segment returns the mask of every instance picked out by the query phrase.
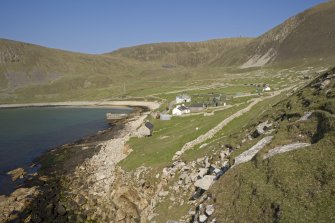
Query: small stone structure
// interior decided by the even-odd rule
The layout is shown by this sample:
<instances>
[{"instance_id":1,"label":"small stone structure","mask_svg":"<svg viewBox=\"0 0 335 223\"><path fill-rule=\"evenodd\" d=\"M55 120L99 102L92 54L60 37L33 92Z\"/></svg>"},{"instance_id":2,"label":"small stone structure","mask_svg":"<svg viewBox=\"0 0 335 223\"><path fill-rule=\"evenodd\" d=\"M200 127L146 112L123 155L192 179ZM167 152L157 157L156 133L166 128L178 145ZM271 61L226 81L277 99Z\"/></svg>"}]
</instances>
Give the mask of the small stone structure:
<instances>
[{"instance_id":1,"label":"small stone structure","mask_svg":"<svg viewBox=\"0 0 335 223\"><path fill-rule=\"evenodd\" d=\"M144 137L145 136L151 136L153 132L154 126L152 123L148 122L145 123L145 124L141 126L138 130L139 134Z\"/></svg>"}]
</instances>

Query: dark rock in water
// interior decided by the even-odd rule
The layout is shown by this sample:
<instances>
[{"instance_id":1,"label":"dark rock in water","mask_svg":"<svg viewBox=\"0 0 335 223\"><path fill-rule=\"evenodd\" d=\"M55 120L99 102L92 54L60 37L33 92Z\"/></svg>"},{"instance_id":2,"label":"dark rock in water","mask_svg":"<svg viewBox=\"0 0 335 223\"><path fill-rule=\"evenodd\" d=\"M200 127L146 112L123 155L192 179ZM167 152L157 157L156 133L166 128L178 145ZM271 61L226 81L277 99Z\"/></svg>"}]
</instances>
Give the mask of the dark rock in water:
<instances>
[{"instance_id":1,"label":"dark rock in water","mask_svg":"<svg viewBox=\"0 0 335 223\"><path fill-rule=\"evenodd\" d=\"M57 208L56 209L58 214L62 216L64 216L66 214L66 210L63 204L62 203L58 203Z\"/></svg>"}]
</instances>

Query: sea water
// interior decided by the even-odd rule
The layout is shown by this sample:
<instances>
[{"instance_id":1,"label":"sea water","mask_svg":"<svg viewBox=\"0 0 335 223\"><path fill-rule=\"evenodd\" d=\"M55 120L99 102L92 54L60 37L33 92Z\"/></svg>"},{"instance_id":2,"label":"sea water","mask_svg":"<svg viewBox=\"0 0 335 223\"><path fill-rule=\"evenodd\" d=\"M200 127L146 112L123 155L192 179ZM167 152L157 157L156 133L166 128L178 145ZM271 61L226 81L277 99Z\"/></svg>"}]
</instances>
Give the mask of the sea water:
<instances>
[{"instance_id":1,"label":"sea water","mask_svg":"<svg viewBox=\"0 0 335 223\"><path fill-rule=\"evenodd\" d=\"M20 167L27 167L36 158L45 152L50 149L64 144L73 142L79 139L93 134L101 130L107 129L109 126L106 120L106 112L121 113L129 113L133 109L107 108L80 108L58 107L44 107L42 108L28 108L0 109L0 194L4 187L4 180L7 171Z\"/></svg>"}]
</instances>

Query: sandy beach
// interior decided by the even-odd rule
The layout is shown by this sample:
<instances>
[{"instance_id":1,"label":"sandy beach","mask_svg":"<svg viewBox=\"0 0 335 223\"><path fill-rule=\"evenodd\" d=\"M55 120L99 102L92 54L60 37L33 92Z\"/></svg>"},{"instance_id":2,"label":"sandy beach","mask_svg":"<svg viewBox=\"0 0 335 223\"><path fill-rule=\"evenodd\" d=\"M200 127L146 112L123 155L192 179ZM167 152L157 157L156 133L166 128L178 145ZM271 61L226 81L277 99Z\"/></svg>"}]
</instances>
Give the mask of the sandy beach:
<instances>
[{"instance_id":1,"label":"sandy beach","mask_svg":"<svg viewBox=\"0 0 335 223\"><path fill-rule=\"evenodd\" d=\"M61 102L39 103L33 103L11 104L0 104L0 108L10 108L31 107L49 107L58 106L77 107L125 107L129 106L136 107L146 107L151 110L155 110L155 109L159 108L160 104L158 102L142 101L69 101L67 102Z\"/></svg>"}]
</instances>

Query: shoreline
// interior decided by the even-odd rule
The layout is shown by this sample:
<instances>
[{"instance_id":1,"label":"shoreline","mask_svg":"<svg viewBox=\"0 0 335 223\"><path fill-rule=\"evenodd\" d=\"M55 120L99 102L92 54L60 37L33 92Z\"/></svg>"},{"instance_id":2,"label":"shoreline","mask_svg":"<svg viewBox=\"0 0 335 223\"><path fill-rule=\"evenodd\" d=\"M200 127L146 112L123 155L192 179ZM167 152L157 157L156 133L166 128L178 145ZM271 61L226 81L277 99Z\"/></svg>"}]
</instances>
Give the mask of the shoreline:
<instances>
[{"instance_id":1,"label":"shoreline","mask_svg":"<svg viewBox=\"0 0 335 223\"><path fill-rule=\"evenodd\" d=\"M45 198L51 192L53 197L58 198L54 202L55 205L59 201L59 197L63 190L64 189L61 184L62 179L67 176L75 173L76 168L80 166L85 162L98 154L102 148L102 145L118 139L122 133L131 133L127 126L130 122L135 120L140 121L144 114L151 110L147 107L143 106L133 107L135 109L128 118L118 122L107 129L99 131L92 135L82 138L76 140L71 143L59 146L54 148L50 148L43 154L32 161L32 165L40 165L41 167L33 174L26 175L23 182L20 182L9 195L0 195L0 212L3 216L0 215L0 222L20 219L28 213L37 211L36 205L44 202ZM45 200L49 203L48 199Z\"/></svg>"},{"instance_id":2,"label":"shoreline","mask_svg":"<svg viewBox=\"0 0 335 223\"><path fill-rule=\"evenodd\" d=\"M158 102L144 101L70 101L66 102L61 102L39 103L32 103L10 104L0 104L0 109L13 108L39 107L80 107L97 108L97 107L101 108L106 107L104 108L116 107L120 108L131 107L146 107L150 110L154 110L158 108L159 108L160 104Z\"/></svg>"}]
</instances>

